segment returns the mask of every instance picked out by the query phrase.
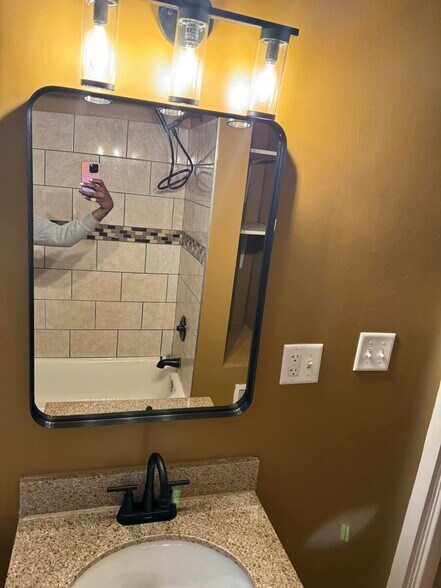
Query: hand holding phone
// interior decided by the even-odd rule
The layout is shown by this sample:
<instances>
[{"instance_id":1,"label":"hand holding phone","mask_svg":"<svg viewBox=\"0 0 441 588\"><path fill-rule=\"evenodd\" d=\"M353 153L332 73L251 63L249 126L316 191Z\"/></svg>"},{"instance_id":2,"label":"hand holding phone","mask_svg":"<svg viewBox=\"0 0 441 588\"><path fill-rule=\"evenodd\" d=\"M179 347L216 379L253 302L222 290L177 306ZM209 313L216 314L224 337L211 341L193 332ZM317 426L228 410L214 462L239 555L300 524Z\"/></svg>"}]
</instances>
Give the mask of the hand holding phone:
<instances>
[{"instance_id":1,"label":"hand holding phone","mask_svg":"<svg viewBox=\"0 0 441 588\"><path fill-rule=\"evenodd\" d=\"M83 162L81 166L81 184L89 183L92 179L101 179L100 171L100 167L99 163L93 162ZM90 196L94 196L96 192L93 188L83 187L82 190L84 197L87 198L86 194L90 194Z\"/></svg>"},{"instance_id":2,"label":"hand holding phone","mask_svg":"<svg viewBox=\"0 0 441 588\"><path fill-rule=\"evenodd\" d=\"M113 200L103 181L97 178L92 178L90 181L84 182L79 191L86 200L97 203L99 207L92 211L93 217L100 223L114 207Z\"/></svg>"}]
</instances>

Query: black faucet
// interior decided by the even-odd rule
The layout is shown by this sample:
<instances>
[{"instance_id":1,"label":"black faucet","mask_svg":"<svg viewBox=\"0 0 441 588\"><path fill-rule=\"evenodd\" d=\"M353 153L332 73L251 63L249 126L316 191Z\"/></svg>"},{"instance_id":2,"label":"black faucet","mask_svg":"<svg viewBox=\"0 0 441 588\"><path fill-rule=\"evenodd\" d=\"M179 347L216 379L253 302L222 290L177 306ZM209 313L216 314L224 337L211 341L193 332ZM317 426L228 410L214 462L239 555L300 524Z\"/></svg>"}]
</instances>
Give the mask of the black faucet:
<instances>
[{"instance_id":1,"label":"black faucet","mask_svg":"<svg viewBox=\"0 0 441 588\"><path fill-rule=\"evenodd\" d=\"M160 359L156 365L156 367L162 369L166 366L169 366L175 368L180 368L181 364L181 358L175 358L169 357L163 358L161 355Z\"/></svg>"},{"instance_id":2,"label":"black faucet","mask_svg":"<svg viewBox=\"0 0 441 588\"><path fill-rule=\"evenodd\" d=\"M146 481L143 498L141 502L135 502L133 492L138 486L132 485L110 487L106 490L109 492L125 492L123 502L117 514L117 521L123 525L132 525L169 520L176 518L177 512L176 504L172 501L172 488L175 486L182 486L191 484L189 480L181 480L168 482L167 470L163 459L159 453L152 453L149 458L147 468ZM158 499L155 499L154 492L154 474L156 468L158 472L160 489Z\"/></svg>"}]
</instances>

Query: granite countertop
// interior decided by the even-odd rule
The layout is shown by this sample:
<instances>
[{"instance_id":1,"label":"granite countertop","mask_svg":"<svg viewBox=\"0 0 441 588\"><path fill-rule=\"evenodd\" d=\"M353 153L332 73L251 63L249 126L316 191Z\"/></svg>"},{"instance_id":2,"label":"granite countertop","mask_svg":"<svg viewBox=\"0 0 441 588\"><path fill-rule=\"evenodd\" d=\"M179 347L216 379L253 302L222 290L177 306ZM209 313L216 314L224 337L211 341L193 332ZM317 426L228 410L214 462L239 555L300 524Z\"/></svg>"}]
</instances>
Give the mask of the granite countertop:
<instances>
[{"instance_id":1,"label":"granite countertop","mask_svg":"<svg viewBox=\"0 0 441 588\"><path fill-rule=\"evenodd\" d=\"M212 399L208 397L189 397L187 398L178 398L135 400L91 400L71 402L48 402L45 406L44 412L52 416L62 416L90 414L117 413L135 411L146 412L147 405L153 410L181 409L186 408L202 408L214 406Z\"/></svg>"},{"instance_id":2,"label":"granite countertop","mask_svg":"<svg viewBox=\"0 0 441 588\"><path fill-rule=\"evenodd\" d=\"M113 482L123 476L127 484L139 478L139 467L125 470L84 473L69 475L27 478L22 481L21 512L5 588L68 588L82 572L103 557L126 546L150 540L167 539L185 539L213 547L233 559L248 573L256 588L303 588L301 583L270 522L254 490L257 478L258 462L255 458L239 458L231 460L219 460L189 464L170 464L171 475L188 472L195 483L191 493L198 492L203 495L188 495L179 501L177 518L170 521L123 527L116 522L117 505L85 507L84 503L76 502L80 484L88 488L94 501L103 493L99 491L106 480ZM41 505L41 497L46 497L49 490L55 488L71 510L60 512L60 503ZM210 493L217 484L221 493ZM115 500L115 495L106 495L107 499Z\"/></svg>"}]
</instances>

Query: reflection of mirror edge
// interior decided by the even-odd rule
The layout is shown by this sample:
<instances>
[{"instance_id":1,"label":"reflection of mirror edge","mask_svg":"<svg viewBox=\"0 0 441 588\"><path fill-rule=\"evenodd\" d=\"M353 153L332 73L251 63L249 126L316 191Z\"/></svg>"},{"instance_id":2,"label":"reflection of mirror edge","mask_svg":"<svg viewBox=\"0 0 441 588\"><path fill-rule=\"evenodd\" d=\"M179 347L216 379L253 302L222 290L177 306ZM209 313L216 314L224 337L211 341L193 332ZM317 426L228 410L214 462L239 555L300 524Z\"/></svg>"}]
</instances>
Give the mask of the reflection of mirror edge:
<instances>
[{"instance_id":1,"label":"reflection of mirror edge","mask_svg":"<svg viewBox=\"0 0 441 588\"><path fill-rule=\"evenodd\" d=\"M30 412L33 418L38 424L46 428L70 428L117 424L129 424L146 422L238 416L247 410L252 403L262 322L270 262L287 148L286 136L282 128L277 122L267 119L258 119L260 123L268 125L274 129L277 141L277 155L275 163L275 175L267 226L273 229L268 230L264 240L263 255L254 329L251 342L246 391L238 401L231 405L200 408L188 408L156 410L151 414L137 411L117 413L109 413L85 415L53 416L45 414L36 406L34 390L34 293L33 240L29 237L33 235L33 167L32 144L32 114L34 105L41 96L50 92L69 93L82 97L95 94L93 92L57 86L45 86L36 91L30 98L27 104L26 118L27 128L27 177L28 199L28 261L29 315L29 389ZM252 122L252 118L245 116L191 107L185 107L189 110L200 112L205 115L228 119L233 116L237 119ZM158 108L167 107L167 104L125 97L113 96L113 99L130 104L145 105ZM107 96L100 93L97 97Z\"/></svg>"}]
</instances>

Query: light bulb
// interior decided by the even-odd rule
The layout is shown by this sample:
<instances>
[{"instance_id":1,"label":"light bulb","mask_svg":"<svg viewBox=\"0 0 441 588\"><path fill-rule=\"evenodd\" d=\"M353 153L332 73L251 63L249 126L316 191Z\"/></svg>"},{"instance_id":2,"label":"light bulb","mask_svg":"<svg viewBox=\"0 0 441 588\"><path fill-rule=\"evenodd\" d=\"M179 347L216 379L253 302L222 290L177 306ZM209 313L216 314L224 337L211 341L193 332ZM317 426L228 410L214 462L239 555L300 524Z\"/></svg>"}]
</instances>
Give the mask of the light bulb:
<instances>
[{"instance_id":1,"label":"light bulb","mask_svg":"<svg viewBox=\"0 0 441 588\"><path fill-rule=\"evenodd\" d=\"M291 33L290 29L279 27L262 29L257 51L252 83L248 113L249 116L253 116L274 119L282 80L288 45Z\"/></svg>"},{"instance_id":2,"label":"light bulb","mask_svg":"<svg viewBox=\"0 0 441 588\"><path fill-rule=\"evenodd\" d=\"M169 99L171 102L198 105L201 90L205 49L208 30L209 15L201 6L179 8L177 20L170 91Z\"/></svg>"},{"instance_id":3,"label":"light bulb","mask_svg":"<svg viewBox=\"0 0 441 588\"><path fill-rule=\"evenodd\" d=\"M265 103L270 104L273 100L277 85L277 76L274 63L267 62L262 71L258 72L253 89L255 94L254 99L259 103Z\"/></svg>"},{"instance_id":4,"label":"light bulb","mask_svg":"<svg viewBox=\"0 0 441 588\"><path fill-rule=\"evenodd\" d=\"M118 12L118 0L85 0L83 20L83 43L82 66L82 85L114 90L115 78L115 47Z\"/></svg>"},{"instance_id":5,"label":"light bulb","mask_svg":"<svg viewBox=\"0 0 441 588\"><path fill-rule=\"evenodd\" d=\"M198 82L199 70L198 61L195 54L195 50L190 47L186 47L177 57L175 68L174 89L174 93L180 96L185 96L189 90L191 90Z\"/></svg>"},{"instance_id":6,"label":"light bulb","mask_svg":"<svg viewBox=\"0 0 441 588\"><path fill-rule=\"evenodd\" d=\"M114 55L112 46L108 39L106 31L104 27L100 25L95 25L87 35L84 42L83 57L83 77L87 79L102 82L106 82L109 77L113 77L114 65Z\"/></svg>"}]
</instances>

